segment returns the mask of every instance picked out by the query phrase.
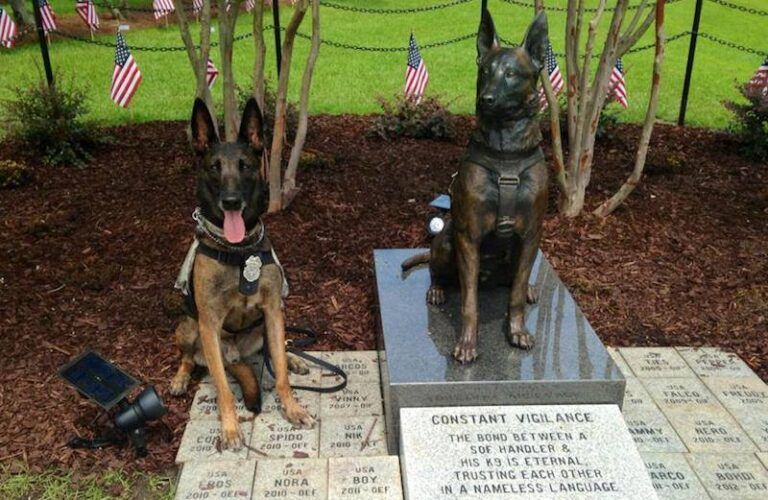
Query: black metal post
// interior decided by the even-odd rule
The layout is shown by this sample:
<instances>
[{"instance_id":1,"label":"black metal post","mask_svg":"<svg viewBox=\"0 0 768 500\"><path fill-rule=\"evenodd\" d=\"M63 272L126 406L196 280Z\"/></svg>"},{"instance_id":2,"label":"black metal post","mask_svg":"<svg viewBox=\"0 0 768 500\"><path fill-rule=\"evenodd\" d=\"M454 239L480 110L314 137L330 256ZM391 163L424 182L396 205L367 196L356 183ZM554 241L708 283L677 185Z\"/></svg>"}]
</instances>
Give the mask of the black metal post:
<instances>
[{"instance_id":1,"label":"black metal post","mask_svg":"<svg viewBox=\"0 0 768 500\"><path fill-rule=\"evenodd\" d=\"M46 36L42 24L42 20L40 10L39 0L32 0L35 20L41 51L45 71L48 85L53 87L54 81L54 77L51 65L50 60Z\"/></svg>"},{"instance_id":2,"label":"black metal post","mask_svg":"<svg viewBox=\"0 0 768 500\"><path fill-rule=\"evenodd\" d=\"M483 11L487 10L487 6L488 0L481 0L481 16Z\"/></svg>"},{"instance_id":3,"label":"black metal post","mask_svg":"<svg viewBox=\"0 0 768 500\"><path fill-rule=\"evenodd\" d=\"M272 5L275 47L277 74L279 76L281 69L282 58L281 49L280 24L279 7L280 0L273 0Z\"/></svg>"},{"instance_id":4,"label":"black metal post","mask_svg":"<svg viewBox=\"0 0 768 500\"><path fill-rule=\"evenodd\" d=\"M678 121L678 125L684 125L689 91L692 72L696 49L698 33L701 15L703 0L696 0L690 43L685 75Z\"/></svg>"}]
</instances>

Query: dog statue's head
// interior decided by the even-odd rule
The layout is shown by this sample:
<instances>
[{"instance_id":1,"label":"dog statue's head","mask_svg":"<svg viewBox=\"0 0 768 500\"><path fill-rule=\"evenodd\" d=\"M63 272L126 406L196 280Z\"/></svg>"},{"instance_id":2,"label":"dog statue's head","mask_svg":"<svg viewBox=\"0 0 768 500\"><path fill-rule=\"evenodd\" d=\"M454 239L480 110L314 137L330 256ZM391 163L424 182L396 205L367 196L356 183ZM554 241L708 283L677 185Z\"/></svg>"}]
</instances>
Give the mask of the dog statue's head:
<instances>
[{"instance_id":1,"label":"dog statue's head","mask_svg":"<svg viewBox=\"0 0 768 500\"><path fill-rule=\"evenodd\" d=\"M197 154L199 165L197 189L198 202L204 217L223 229L224 237L231 243L240 243L245 238L246 232L255 226L266 208L268 192L266 183L261 173L261 160L264 147L262 115L255 99L251 98L245 106L237 140L233 142L220 142L213 120L206 104L199 97L194 103L191 121L191 135L193 148Z\"/></svg>"},{"instance_id":2,"label":"dog statue's head","mask_svg":"<svg viewBox=\"0 0 768 500\"><path fill-rule=\"evenodd\" d=\"M545 65L546 51L548 44L548 29L546 16L543 11L537 15L528 30L520 47L502 48L490 13L484 9L477 37L478 66L477 97L476 107L478 116L481 120L501 121L514 120L535 115L538 110L538 100L537 81L541 70Z\"/></svg>"}]
</instances>

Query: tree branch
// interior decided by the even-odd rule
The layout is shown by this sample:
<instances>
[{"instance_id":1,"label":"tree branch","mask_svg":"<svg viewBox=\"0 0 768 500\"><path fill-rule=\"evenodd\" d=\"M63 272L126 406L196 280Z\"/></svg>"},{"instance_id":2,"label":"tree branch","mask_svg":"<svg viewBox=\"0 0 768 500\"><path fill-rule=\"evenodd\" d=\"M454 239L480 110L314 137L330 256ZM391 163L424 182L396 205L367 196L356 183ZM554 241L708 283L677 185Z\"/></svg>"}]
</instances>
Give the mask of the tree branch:
<instances>
[{"instance_id":1,"label":"tree branch","mask_svg":"<svg viewBox=\"0 0 768 500\"><path fill-rule=\"evenodd\" d=\"M252 29L254 42L255 56L253 75L253 95L256 99L263 114L265 111L265 60L266 51L263 30L263 24L264 0L257 0L253 15L253 25Z\"/></svg>"},{"instance_id":2,"label":"tree branch","mask_svg":"<svg viewBox=\"0 0 768 500\"><path fill-rule=\"evenodd\" d=\"M313 73L320 47L320 23L319 0L310 0L312 7L312 34L310 50L303 75L299 108L299 121L296 136L284 177L283 192L283 207L287 206L292 200L296 192L296 172L307 136L309 99Z\"/></svg>"},{"instance_id":3,"label":"tree branch","mask_svg":"<svg viewBox=\"0 0 768 500\"><path fill-rule=\"evenodd\" d=\"M663 61L666 36L664 30L664 18L665 0L658 0L654 14L656 20L655 53L651 93L635 160L633 171L625 182L613 196L601 204L593 213L604 218L612 213L629 195L635 188L641 179L656 118L660 89L661 72Z\"/></svg>"},{"instance_id":4,"label":"tree branch","mask_svg":"<svg viewBox=\"0 0 768 500\"><path fill-rule=\"evenodd\" d=\"M293 48L297 31L305 15L308 5L308 0L298 0L295 5L293 15L286 29L285 36L282 47L282 61L276 94L275 117L270 157L269 186L270 192L269 209L270 213L278 211L282 208L282 153L286 122L286 110L288 86Z\"/></svg>"}]
</instances>

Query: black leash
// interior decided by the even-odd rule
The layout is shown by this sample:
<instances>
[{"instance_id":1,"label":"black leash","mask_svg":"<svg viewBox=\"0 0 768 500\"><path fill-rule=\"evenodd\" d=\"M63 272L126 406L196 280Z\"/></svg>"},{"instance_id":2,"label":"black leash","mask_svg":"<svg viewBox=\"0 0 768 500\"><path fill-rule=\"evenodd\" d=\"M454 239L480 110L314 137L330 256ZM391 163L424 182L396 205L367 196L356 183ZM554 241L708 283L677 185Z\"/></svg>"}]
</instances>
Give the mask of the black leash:
<instances>
[{"instance_id":1,"label":"black leash","mask_svg":"<svg viewBox=\"0 0 768 500\"><path fill-rule=\"evenodd\" d=\"M310 329L292 326L288 326L285 331L289 332L304 335L304 338L292 339L289 340L286 347L286 351L328 370L342 378L342 382L332 387L318 387L295 385L291 385L292 389L323 393L333 393L344 389L347 385L347 374L339 367L302 351L296 348L305 348L315 343L317 339L317 333ZM264 360L267 370L274 380L276 378L270 361L268 346L264 347Z\"/></svg>"}]
</instances>

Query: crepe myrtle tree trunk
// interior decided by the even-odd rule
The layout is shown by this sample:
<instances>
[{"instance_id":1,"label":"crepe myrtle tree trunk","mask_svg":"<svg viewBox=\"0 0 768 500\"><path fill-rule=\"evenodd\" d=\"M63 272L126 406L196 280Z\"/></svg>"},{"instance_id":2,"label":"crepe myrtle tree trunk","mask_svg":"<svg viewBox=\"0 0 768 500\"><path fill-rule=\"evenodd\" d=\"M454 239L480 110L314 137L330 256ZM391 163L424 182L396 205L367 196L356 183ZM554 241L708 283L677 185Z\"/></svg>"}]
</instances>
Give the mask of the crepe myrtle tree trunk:
<instances>
[{"instance_id":1,"label":"crepe myrtle tree trunk","mask_svg":"<svg viewBox=\"0 0 768 500\"><path fill-rule=\"evenodd\" d=\"M186 11L182 3L175 10L181 37L186 49L187 55L195 77L196 86L195 91L195 96L203 99L211 111L213 110L213 103L211 93L208 87L206 78L207 68L207 63L210 54L211 16L211 8L210 0L204 0L200 15L200 47L197 49L191 35L191 31Z\"/></svg>"},{"instance_id":2,"label":"crepe myrtle tree trunk","mask_svg":"<svg viewBox=\"0 0 768 500\"><path fill-rule=\"evenodd\" d=\"M308 55L303 75L300 98L298 124L296 135L285 174L282 190L282 198L283 206L289 205L297 193L296 176L297 169L306 140L308 128L308 120L309 98L314 69L320 48L320 27L319 0L310 0L312 13L312 30L310 51Z\"/></svg>"},{"instance_id":3,"label":"crepe myrtle tree trunk","mask_svg":"<svg viewBox=\"0 0 768 500\"><path fill-rule=\"evenodd\" d=\"M235 81L233 69L233 52L235 24L242 0L232 0L229 12L227 8L227 0L217 0L218 10L219 42L223 93L224 125L225 136L227 141L233 141L237 139L239 121L235 88Z\"/></svg>"},{"instance_id":4,"label":"crepe myrtle tree trunk","mask_svg":"<svg viewBox=\"0 0 768 500\"><path fill-rule=\"evenodd\" d=\"M299 0L295 3L292 17L286 29L282 47L282 60L276 93L275 116L270 156L268 177L270 198L269 203L269 212L277 212L283 208L282 189L282 158L284 139L286 127L286 111L288 87L290 75L291 63L296 34L308 7L309 0Z\"/></svg>"},{"instance_id":5,"label":"crepe myrtle tree trunk","mask_svg":"<svg viewBox=\"0 0 768 500\"><path fill-rule=\"evenodd\" d=\"M555 159L555 176L560 192L560 212L568 217L575 217L583 211L586 189L590 181L596 135L600 114L608 96L610 76L617 59L627 51L648 29L660 10L663 14L664 1L658 2L656 10L647 0L642 0L624 29L629 0L616 0L608 30L605 36L596 69L592 70L593 55L599 53L596 44L600 23L606 10L606 0L600 0L596 10L587 24L587 32L583 55L581 51L582 31L585 25L585 2L581 0L568 0L565 36L567 91L566 97L568 150L567 158L564 154L559 126L559 110L555 110L557 102L545 71L542 74L543 86L550 109L550 125L553 130L553 147ZM537 9L543 8L543 1L537 0L535 5Z\"/></svg>"},{"instance_id":6,"label":"crepe myrtle tree trunk","mask_svg":"<svg viewBox=\"0 0 768 500\"><path fill-rule=\"evenodd\" d=\"M264 37L263 15L264 13L264 1L257 1L253 13L253 24L252 28L254 43L255 57L252 81L253 95L257 102L262 113L266 112L265 107L265 65L266 47Z\"/></svg>"}]
</instances>

